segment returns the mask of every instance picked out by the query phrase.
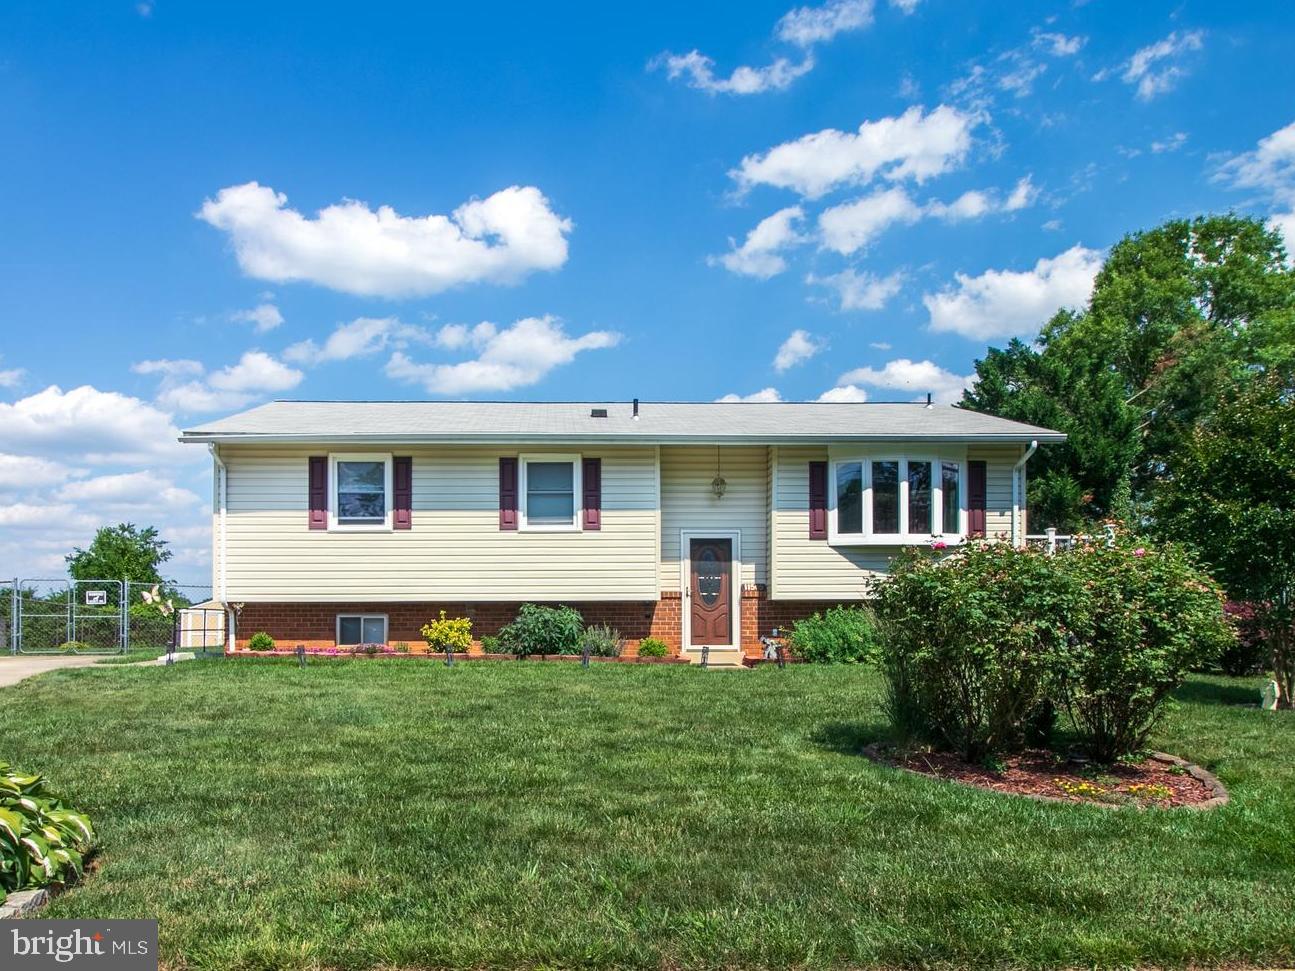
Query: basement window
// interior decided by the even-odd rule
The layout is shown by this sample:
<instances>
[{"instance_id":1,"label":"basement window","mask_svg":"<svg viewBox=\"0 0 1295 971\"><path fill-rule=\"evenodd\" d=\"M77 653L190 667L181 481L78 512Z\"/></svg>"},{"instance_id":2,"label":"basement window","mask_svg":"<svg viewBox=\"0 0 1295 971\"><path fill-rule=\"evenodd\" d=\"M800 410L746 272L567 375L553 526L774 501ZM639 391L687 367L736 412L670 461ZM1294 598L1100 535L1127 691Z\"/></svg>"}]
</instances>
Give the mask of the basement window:
<instances>
[{"instance_id":1,"label":"basement window","mask_svg":"<svg viewBox=\"0 0 1295 971\"><path fill-rule=\"evenodd\" d=\"M387 643L387 628L388 620L386 615L338 615L336 622L336 642L338 646L353 646L372 643L383 644Z\"/></svg>"}]
</instances>

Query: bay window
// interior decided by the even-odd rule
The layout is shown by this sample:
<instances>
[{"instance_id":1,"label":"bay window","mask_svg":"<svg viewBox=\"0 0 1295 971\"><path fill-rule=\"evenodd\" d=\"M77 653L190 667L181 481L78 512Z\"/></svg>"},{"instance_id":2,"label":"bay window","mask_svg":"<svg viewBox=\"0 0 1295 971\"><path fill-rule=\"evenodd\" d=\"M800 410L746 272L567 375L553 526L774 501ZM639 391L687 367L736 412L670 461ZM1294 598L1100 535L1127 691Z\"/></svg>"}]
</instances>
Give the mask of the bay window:
<instances>
[{"instance_id":1,"label":"bay window","mask_svg":"<svg viewBox=\"0 0 1295 971\"><path fill-rule=\"evenodd\" d=\"M963 480L965 463L960 456L886 454L854 458L844 455L834 459L829 477L829 541L836 545L898 545L936 541L959 542L965 530L964 489Z\"/></svg>"}]
</instances>

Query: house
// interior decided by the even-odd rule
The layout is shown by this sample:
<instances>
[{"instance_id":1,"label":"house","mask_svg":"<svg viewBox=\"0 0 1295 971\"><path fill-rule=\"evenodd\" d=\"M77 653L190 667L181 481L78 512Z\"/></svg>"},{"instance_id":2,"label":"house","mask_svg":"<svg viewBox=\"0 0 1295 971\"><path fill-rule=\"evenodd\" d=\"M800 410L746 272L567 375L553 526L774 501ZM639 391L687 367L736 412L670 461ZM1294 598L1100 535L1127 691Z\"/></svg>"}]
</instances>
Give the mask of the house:
<instances>
[{"instance_id":1,"label":"house","mask_svg":"<svg viewBox=\"0 0 1295 971\"><path fill-rule=\"evenodd\" d=\"M231 606L230 645L262 629L284 645L339 646L362 642L421 643L419 628L440 609L472 618L475 638L494 633L526 602L572 604L591 623L609 623L633 644L650 635L693 657L706 645L715 659L760 652L759 637L829 605L863 600L867 583L904 545L955 544L977 534L1024 542L1025 463L1038 444L1065 440L1061 433L952 407L917 403L641 403L636 401L575 403L384 401L278 401L184 432L181 441L208 445L214 461L213 587L216 600Z\"/></svg>"}]
</instances>

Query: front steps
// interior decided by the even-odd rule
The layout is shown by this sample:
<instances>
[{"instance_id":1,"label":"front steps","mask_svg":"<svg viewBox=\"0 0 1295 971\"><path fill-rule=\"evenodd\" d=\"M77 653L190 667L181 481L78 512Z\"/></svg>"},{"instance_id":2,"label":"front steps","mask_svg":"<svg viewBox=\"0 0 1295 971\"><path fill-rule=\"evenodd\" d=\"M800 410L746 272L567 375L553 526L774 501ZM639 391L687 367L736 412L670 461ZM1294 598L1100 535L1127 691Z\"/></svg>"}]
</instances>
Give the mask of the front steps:
<instances>
[{"instance_id":1,"label":"front steps","mask_svg":"<svg viewBox=\"0 0 1295 971\"><path fill-rule=\"evenodd\" d=\"M708 660L708 668L726 670L745 669L743 662L743 653L740 648L713 647L709 649ZM702 650L698 648L690 648L681 652L681 656L689 659L693 665L700 665L702 658Z\"/></svg>"}]
</instances>

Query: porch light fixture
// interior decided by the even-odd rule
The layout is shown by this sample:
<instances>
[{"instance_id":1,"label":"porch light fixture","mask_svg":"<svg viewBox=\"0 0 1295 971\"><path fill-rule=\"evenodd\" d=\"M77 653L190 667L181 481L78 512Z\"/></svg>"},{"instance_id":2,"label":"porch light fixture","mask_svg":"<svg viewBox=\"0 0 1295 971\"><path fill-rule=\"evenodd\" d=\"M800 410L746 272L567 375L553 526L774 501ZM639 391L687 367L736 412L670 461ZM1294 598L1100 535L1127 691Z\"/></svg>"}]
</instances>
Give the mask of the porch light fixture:
<instances>
[{"instance_id":1,"label":"porch light fixture","mask_svg":"<svg viewBox=\"0 0 1295 971\"><path fill-rule=\"evenodd\" d=\"M722 499L727 489L727 484L722 474L720 446L717 445L717 462L716 473L714 477L711 481L711 491L717 500Z\"/></svg>"}]
</instances>

